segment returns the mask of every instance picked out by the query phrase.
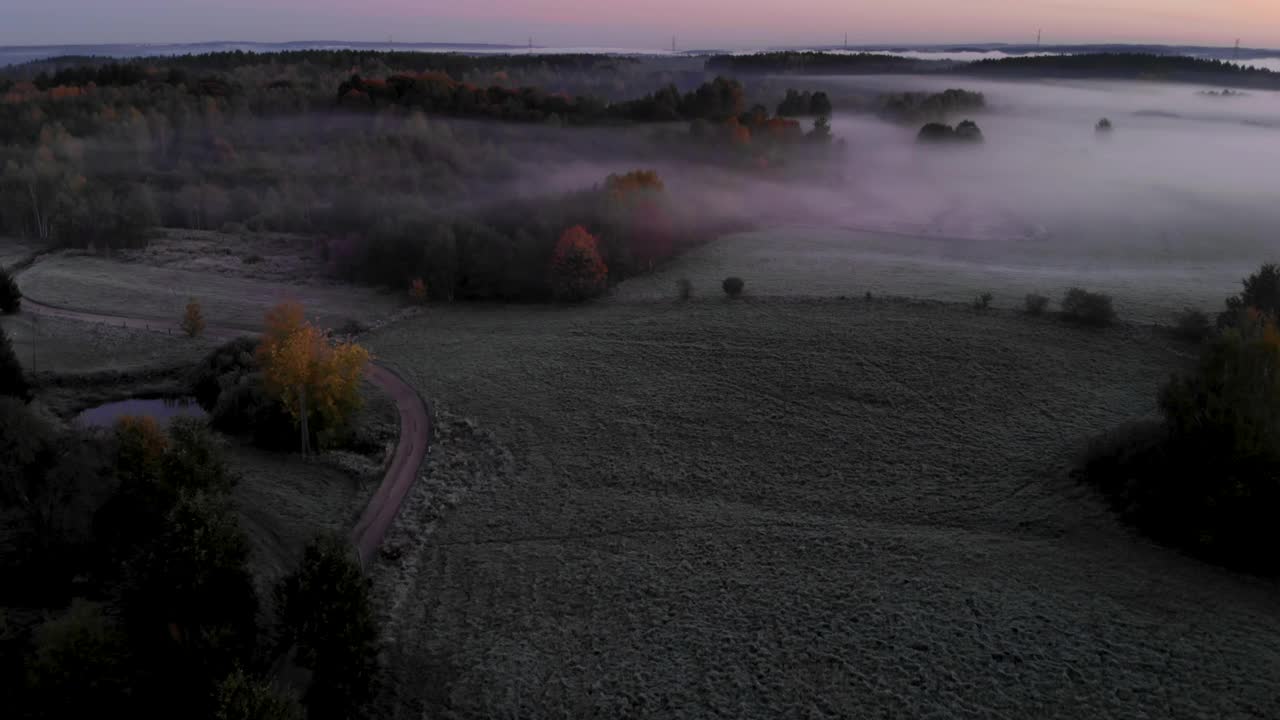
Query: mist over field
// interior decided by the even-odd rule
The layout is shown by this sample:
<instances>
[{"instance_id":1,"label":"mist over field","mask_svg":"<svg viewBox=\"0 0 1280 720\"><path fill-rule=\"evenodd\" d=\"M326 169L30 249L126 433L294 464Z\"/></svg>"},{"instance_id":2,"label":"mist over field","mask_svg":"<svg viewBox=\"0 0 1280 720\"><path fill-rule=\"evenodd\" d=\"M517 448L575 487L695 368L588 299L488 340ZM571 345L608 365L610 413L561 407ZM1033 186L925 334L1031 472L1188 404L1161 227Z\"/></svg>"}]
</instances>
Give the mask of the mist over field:
<instances>
[{"instance_id":1,"label":"mist over field","mask_svg":"<svg viewBox=\"0 0 1280 720\"><path fill-rule=\"evenodd\" d=\"M826 87L839 107L841 99L906 91L932 93L955 87L984 93L987 109L948 119L952 123L971 116L987 138L983 145L945 148L917 144L918 124L892 124L871 116L838 112L832 123L834 133L848 142L840 176L802 182L700 183L688 192L701 192L706 211L749 216L760 231L699 252L716 257L715 268L753 274L755 290L772 294L860 294L863 290L964 301L987 289L1013 304L1029 291L1055 295L1076 283L1110 291L1133 310L1134 319L1167 321L1170 313L1188 305L1209 307L1237 289L1240 278L1275 255L1280 212L1270 180L1280 160L1280 93L1258 91L1227 97L1202 94L1212 89L1198 86L1095 81L1020 82L905 76L818 78L788 76L786 84ZM1104 116L1116 127L1108 136L1096 133L1093 126ZM668 182L679 187L682 175L671 171ZM630 291L654 294L656 287Z\"/></svg>"}]
</instances>

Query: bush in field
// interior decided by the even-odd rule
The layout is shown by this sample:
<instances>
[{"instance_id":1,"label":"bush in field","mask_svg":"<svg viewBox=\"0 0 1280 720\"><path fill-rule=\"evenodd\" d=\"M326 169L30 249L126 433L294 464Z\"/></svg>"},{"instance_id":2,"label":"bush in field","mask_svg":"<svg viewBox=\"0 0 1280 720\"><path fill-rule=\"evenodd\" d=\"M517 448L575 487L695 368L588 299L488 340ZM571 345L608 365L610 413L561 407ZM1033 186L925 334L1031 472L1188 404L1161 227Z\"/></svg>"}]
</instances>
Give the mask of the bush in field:
<instances>
[{"instance_id":1,"label":"bush in field","mask_svg":"<svg viewBox=\"0 0 1280 720\"><path fill-rule=\"evenodd\" d=\"M1174 332L1177 337L1187 342L1198 343L1209 337L1213 331L1213 326L1209 316L1205 312L1186 307L1175 319Z\"/></svg>"},{"instance_id":2,"label":"bush in field","mask_svg":"<svg viewBox=\"0 0 1280 720\"><path fill-rule=\"evenodd\" d=\"M416 304L425 304L428 298L428 291L425 281L421 278L414 278L410 284L409 292L410 300Z\"/></svg>"},{"instance_id":3,"label":"bush in field","mask_svg":"<svg viewBox=\"0 0 1280 720\"><path fill-rule=\"evenodd\" d=\"M281 643L297 645L297 664L312 671L312 679L304 697L309 719L353 717L371 698L376 677L378 632L368 583L355 560L353 547L337 536L322 536L307 545L299 568L282 580L275 591Z\"/></svg>"},{"instance_id":4,"label":"bush in field","mask_svg":"<svg viewBox=\"0 0 1280 720\"><path fill-rule=\"evenodd\" d=\"M562 300L579 301L600 295L606 289L608 270L597 248L598 239L581 226L575 226L566 230L561 236L555 248L551 263L551 282L556 296Z\"/></svg>"},{"instance_id":5,"label":"bush in field","mask_svg":"<svg viewBox=\"0 0 1280 720\"><path fill-rule=\"evenodd\" d=\"M0 327L0 396L10 396L26 400L29 396L29 389L22 366L12 346L10 339L4 329Z\"/></svg>"},{"instance_id":6,"label":"bush in field","mask_svg":"<svg viewBox=\"0 0 1280 720\"><path fill-rule=\"evenodd\" d=\"M1026 313L1035 316L1041 315L1046 311L1049 304L1049 298L1042 295L1032 293L1025 296L1024 304Z\"/></svg>"},{"instance_id":7,"label":"bush in field","mask_svg":"<svg viewBox=\"0 0 1280 720\"><path fill-rule=\"evenodd\" d=\"M16 282L5 268L0 267L0 313L11 314L20 311L22 294Z\"/></svg>"},{"instance_id":8,"label":"bush in field","mask_svg":"<svg viewBox=\"0 0 1280 720\"><path fill-rule=\"evenodd\" d=\"M1116 318L1111 297L1105 294L1089 292L1079 288L1071 288L1065 294L1061 302L1062 314L1063 318L1071 322L1096 327L1103 327L1111 324Z\"/></svg>"},{"instance_id":9,"label":"bush in field","mask_svg":"<svg viewBox=\"0 0 1280 720\"><path fill-rule=\"evenodd\" d=\"M734 298L739 297L745 289L745 283L741 278L735 277L727 277L722 283L722 289L729 297Z\"/></svg>"},{"instance_id":10,"label":"bush in field","mask_svg":"<svg viewBox=\"0 0 1280 720\"><path fill-rule=\"evenodd\" d=\"M204 331L206 324L202 314L202 310L200 305L194 298L187 303L181 323L181 328L186 335L191 338L195 338L201 335Z\"/></svg>"},{"instance_id":11,"label":"bush in field","mask_svg":"<svg viewBox=\"0 0 1280 720\"><path fill-rule=\"evenodd\" d=\"M1252 308L1273 319L1280 319L1280 265L1269 263L1262 266L1259 271L1242 280L1243 290L1239 295L1226 299L1226 311L1219 315L1218 322L1219 327L1231 327L1236 325L1244 312Z\"/></svg>"},{"instance_id":12,"label":"bush in field","mask_svg":"<svg viewBox=\"0 0 1280 720\"><path fill-rule=\"evenodd\" d=\"M1095 126L1095 131L1101 134L1110 133L1113 129L1113 124L1109 119L1104 117L1105 118L1100 119Z\"/></svg>"},{"instance_id":13,"label":"bush in field","mask_svg":"<svg viewBox=\"0 0 1280 720\"><path fill-rule=\"evenodd\" d=\"M677 294L679 299L683 301L691 299L693 292L693 287L691 281L686 278L681 278L677 280Z\"/></svg>"},{"instance_id":14,"label":"bush in field","mask_svg":"<svg viewBox=\"0 0 1280 720\"><path fill-rule=\"evenodd\" d=\"M985 310L989 309L994 296L989 292L985 292L974 299L974 308L980 310Z\"/></svg>"},{"instance_id":15,"label":"bush in field","mask_svg":"<svg viewBox=\"0 0 1280 720\"><path fill-rule=\"evenodd\" d=\"M1163 541L1185 546L1202 555L1235 566L1266 572L1280 572L1280 522L1280 419L1280 335L1273 322L1259 319L1253 326L1229 330L1206 345L1195 371L1173 379L1161 390L1159 402L1164 419L1162 424L1133 426L1095 443L1081 470L1083 477L1101 486L1124 515Z\"/></svg>"},{"instance_id":16,"label":"bush in field","mask_svg":"<svg viewBox=\"0 0 1280 720\"><path fill-rule=\"evenodd\" d=\"M249 435L257 446L272 450L287 450L297 447L297 430L285 407L267 392L262 372L255 355L260 341L250 338L237 338L215 349L193 368L188 377L188 388L202 408L209 413L211 425L220 431L234 435ZM324 427L312 427L315 434L324 432Z\"/></svg>"}]
</instances>

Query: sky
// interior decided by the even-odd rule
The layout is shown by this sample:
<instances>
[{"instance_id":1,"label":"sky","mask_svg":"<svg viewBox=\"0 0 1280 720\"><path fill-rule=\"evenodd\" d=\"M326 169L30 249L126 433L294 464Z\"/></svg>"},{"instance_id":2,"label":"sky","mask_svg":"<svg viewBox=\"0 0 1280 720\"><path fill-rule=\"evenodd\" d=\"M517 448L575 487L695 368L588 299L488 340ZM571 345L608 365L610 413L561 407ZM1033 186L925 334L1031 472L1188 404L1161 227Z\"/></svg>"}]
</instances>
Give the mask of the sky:
<instances>
[{"instance_id":1,"label":"sky","mask_svg":"<svg viewBox=\"0 0 1280 720\"><path fill-rule=\"evenodd\" d=\"M525 44L531 36L536 45L613 46L640 49L669 47L673 35L684 49L839 44L847 31L853 44L904 43L1033 42L1040 28L1047 43L1130 42L1231 46L1238 37L1245 47L1280 48L1280 0L787 0L646 0L639 2L589 0L0 0L0 45L193 42L219 40L260 41L322 40Z\"/></svg>"}]
</instances>

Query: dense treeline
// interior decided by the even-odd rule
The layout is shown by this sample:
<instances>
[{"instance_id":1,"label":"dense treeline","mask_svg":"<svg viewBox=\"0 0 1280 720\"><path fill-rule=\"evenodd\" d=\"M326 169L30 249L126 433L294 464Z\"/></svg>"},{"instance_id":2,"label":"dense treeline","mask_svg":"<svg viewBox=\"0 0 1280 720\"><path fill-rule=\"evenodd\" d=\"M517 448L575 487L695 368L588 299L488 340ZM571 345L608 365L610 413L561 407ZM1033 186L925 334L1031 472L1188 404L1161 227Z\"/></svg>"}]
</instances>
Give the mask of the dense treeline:
<instances>
[{"instance_id":1,"label":"dense treeline","mask_svg":"<svg viewBox=\"0 0 1280 720\"><path fill-rule=\"evenodd\" d=\"M559 196L514 201L488 207L480 214L456 216L415 213L382 214L371 208L351 208L335 217L334 234L323 247L334 274L349 280L405 288L415 279L422 279L429 297L445 300L544 300L554 296L554 279L550 272L557 243L566 228L581 226L598 239L598 250L606 267L609 285L647 270L728 227L719 219L698 216L696 208L673 199L654 173L639 172L608 178L603 186Z\"/></svg>"},{"instance_id":2,"label":"dense treeline","mask_svg":"<svg viewBox=\"0 0 1280 720\"><path fill-rule=\"evenodd\" d=\"M716 55L707 59L706 67L709 71L737 74L787 73L794 74L853 74L918 73L950 67L955 63L916 60L897 56L869 53L839 53L788 51L784 52L766 52L742 55Z\"/></svg>"},{"instance_id":3,"label":"dense treeline","mask_svg":"<svg viewBox=\"0 0 1280 720\"><path fill-rule=\"evenodd\" d=\"M969 113L985 109L986 105L985 97L982 93L958 89L949 89L943 92L931 94L918 92L909 92L886 95L879 99L881 116L894 121L912 123L924 121L943 122L951 115Z\"/></svg>"},{"instance_id":4,"label":"dense treeline","mask_svg":"<svg viewBox=\"0 0 1280 720\"><path fill-rule=\"evenodd\" d=\"M1128 79L1151 81L1211 82L1221 85L1273 88L1280 88L1280 75L1263 68L1245 67L1226 61L1174 55L1163 55L1136 53L1092 53L1044 56L1029 56L977 61L956 69L962 73L989 76L1049 77Z\"/></svg>"},{"instance_id":5,"label":"dense treeline","mask_svg":"<svg viewBox=\"0 0 1280 720\"><path fill-rule=\"evenodd\" d=\"M769 52L744 55L718 55L707 59L707 70L733 74L951 74L1040 78L1058 77L1206 83L1229 87L1280 88L1280 74L1263 68L1239 65L1227 61L1176 55L1123 52L1111 52L1021 56L965 62L922 60L870 53Z\"/></svg>"},{"instance_id":6,"label":"dense treeline","mask_svg":"<svg viewBox=\"0 0 1280 720\"><path fill-rule=\"evenodd\" d=\"M463 117L482 117L525 122L561 122L580 125L614 122L669 122L701 119L722 121L739 114L744 104L744 90L737 81L718 77L683 95L675 85L668 85L640 99L610 104L596 98L551 94L534 87L513 88L494 85L485 88L455 81L443 72L412 74L397 74L382 80L365 79L357 74L340 85L337 94L338 103L348 106L375 107L382 103Z\"/></svg>"},{"instance_id":7,"label":"dense treeline","mask_svg":"<svg viewBox=\"0 0 1280 720\"><path fill-rule=\"evenodd\" d=\"M298 570L281 581L272 613L265 613L249 567L249 544L230 503L230 492L237 480L228 469L217 440L196 421L178 420L165 433L151 419L125 418L107 433L62 429L45 422L17 400L0 397L0 565L7 581L0 585L0 668L7 678L0 695L7 718L116 717L300 717L296 700L270 687L266 679L279 658L291 645L299 647L298 662L315 673L305 699L311 717L347 717L368 697L377 636L365 584L341 540L313 544ZM274 709L270 716L240 714L246 705ZM318 617L323 617L327 642L315 637Z\"/></svg>"},{"instance_id":8,"label":"dense treeline","mask_svg":"<svg viewBox=\"0 0 1280 720\"><path fill-rule=\"evenodd\" d=\"M777 115L786 117L805 116L831 116L833 109L832 104L827 94L823 92L797 91L793 89L788 89L784 98L779 104L776 111Z\"/></svg>"}]
</instances>

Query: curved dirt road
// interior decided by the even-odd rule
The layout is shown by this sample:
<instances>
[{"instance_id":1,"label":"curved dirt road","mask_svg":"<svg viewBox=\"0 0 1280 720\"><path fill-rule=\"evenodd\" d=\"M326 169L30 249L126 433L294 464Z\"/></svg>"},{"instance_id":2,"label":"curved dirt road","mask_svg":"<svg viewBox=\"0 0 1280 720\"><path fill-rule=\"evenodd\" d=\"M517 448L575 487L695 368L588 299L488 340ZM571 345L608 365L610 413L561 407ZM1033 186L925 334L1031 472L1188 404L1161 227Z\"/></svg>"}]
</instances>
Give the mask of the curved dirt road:
<instances>
[{"instance_id":1,"label":"curved dirt road","mask_svg":"<svg viewBox=\"0 0 1280 720\"><path fill-rule=\"evenodd\" d=\"M430 423L426 405L420 395L393 371L382 365L371 363L367 370L368 379L389 395L395 402L399 416L400 433L394 453L381 483L371 498L352 533L352 538L362 566L368 567L415 480L426 454L430 436ZM181 333L179 323L166 319L114 316L43 304L24 295L22 308L24 312L45 316L58 317L171 333ZM204 332L212 337L229 339L246 334L256 334L259 329L232 325L210 326Z\"/></svg>"}]
</instances>

